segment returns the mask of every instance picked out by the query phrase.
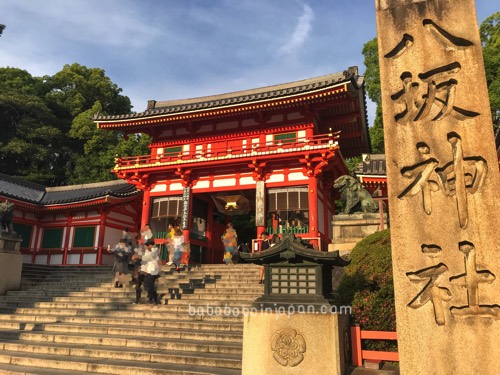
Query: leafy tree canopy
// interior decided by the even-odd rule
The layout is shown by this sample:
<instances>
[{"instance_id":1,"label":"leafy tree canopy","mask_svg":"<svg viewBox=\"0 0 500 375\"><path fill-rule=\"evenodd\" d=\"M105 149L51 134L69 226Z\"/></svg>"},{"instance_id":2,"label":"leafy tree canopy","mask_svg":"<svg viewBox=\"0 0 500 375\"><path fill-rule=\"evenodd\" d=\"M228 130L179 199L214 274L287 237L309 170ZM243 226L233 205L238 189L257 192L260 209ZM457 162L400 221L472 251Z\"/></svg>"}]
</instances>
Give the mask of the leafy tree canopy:
<instances>
[{"instance_id":1,"label":"leafy tree canopy","mask_svg":"<svg viewBox=\"0 0 500 375\"><path fill-rule=\"evenodd\" d=\"M128 97L121 95L122 90L107 77L103 69L89 68L78 64L67 65L59 72L52 76L34 77L25 70L10 67L0 68L0 172L50 186L65 184L95 182L116 178L111 172L116 152L125 156L136 154L146 154L149 137L137 135L126 140L118 133L98 130L92 120L92 116L98 112L105 114L125 114L131 112L131 104Z\"/></svg>"},{"instance_id":2,"label":"leafy tree canopy","mask_svg":"<svg viewBox=\"0 0 500 375\"><path fill-rule=\"evenodd\" d=\"M365 75L366 89L369 98L377 104L376 111L376 115L373 126L369 128L371 147L373 153L385 153L384 144L383 119L382 118L381 90L380 75L378 55L378 39L375 38L364 44L362 52L364 56L364 63L366 67Z\"/></svg>"},{"instance_id":3,"label":"leafy tree canopy","mask_svg":"<svg viewBox=\"0 0 500 375\"><path fill-rule=\"evenodd\" d=\"M492 15L483 21L480 27L480 34L483 48L482 49L492 115L493 124L496 137L497 147L500 146L500 12L497 12ZM369 128L372 150L375 153L384 153L384 137L382 112L380 76L378 54L378 40L375 38L364 44L362 51L366 68L365 74L366 90L369 98L377 104L376 116L373 125Z\"/></svg>"},{"instance_id":4,"label":"leafy tree canopy","mask_svg":"<svg viewBox=\"0 0 500 375\"><path fill-rule=\"evenodd\" d=\"M500 146L500 12L497 12L484 20L480 27L480 34L483 47L483 55L490 102L492 115L492 119L496 135L497 147Z\"/></svg>"}]
</instances>

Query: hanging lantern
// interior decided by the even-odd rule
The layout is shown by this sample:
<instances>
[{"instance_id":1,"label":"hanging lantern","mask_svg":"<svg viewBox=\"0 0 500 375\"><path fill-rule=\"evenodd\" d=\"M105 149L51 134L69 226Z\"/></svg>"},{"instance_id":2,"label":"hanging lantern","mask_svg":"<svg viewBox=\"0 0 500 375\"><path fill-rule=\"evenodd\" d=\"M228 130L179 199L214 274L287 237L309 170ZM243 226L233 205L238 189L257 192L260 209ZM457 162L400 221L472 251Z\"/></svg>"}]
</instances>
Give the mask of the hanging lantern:
<instances>
[{"instance_id":1,"label":"hanging lantern","mask_svg":"<svg viewBox=\"0 0 500 375\"><path fill-rule=\"evenodd\" d=\"M247 214L250 210L250 203L248 199L242 195L219 195L217 196L212 196L213 199L218 211L226 215L238 215Z\"/></svg>"}]
</instances>

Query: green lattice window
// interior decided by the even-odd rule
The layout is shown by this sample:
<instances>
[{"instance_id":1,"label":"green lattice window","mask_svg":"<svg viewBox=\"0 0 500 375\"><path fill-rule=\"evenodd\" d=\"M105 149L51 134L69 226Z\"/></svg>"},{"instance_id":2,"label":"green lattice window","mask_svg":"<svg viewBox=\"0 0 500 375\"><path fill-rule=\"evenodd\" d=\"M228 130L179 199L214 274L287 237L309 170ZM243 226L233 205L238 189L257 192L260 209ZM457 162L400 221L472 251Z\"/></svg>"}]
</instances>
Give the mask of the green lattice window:
<instances>
[{"instance_id":1,"label":"green lattice window","mask_svg":"<svg viewBox=\"0 0 500 375\"><path fill-rule=\"evenodd\" d=\"M282 143L280 144L291 143L296 142L297 138L297 133L295 132L291 133L276 134L274 137L274 142L275 144Z\"/></svg>"},{"instance_id":2,"label":"green lattice window","mask_svg":"<svg viewBox=\"0 0 500 375\"><path fill-rule=\"evenodd\" d=\"M92 247L94 246L95 238L95 227L79 227L75 228L74 236L73 245L74 248L85 247Z\"/></svg>"},{"instance_id":3,"label":"green lattice window","mask_svg":"<svg viewBox=\"0 0 500 375\"><path fill-rule=\"evenodd\" d=\"M33 228L33 226L31 225L17 223L13 223L14 230L20 235L21 235L22 239L21 248L29 248L30 246L31 236Z\"/></svg>"},{"instance_id":4,"label":"green lattice window","mask_svg":"<svg viewBox=\"0 0 500 375\"><path fill-rule=\"evenodd\" d=\"M164 148L163 153L164 156L178 156L182 151L182 146L174 146L176 147L172 147Z\"/></svg>"},{"instance_id":5,"label":"green lattice window","mask_svg":"<svg viewBox=\"0 0 500 375\"><path fill-rule=\"evenodd\" d=\"M62 242L63 228L47 228L43 230L43 235L42 248L46 249L57 248L62 248Z\"/></svg>"}]
</instances>

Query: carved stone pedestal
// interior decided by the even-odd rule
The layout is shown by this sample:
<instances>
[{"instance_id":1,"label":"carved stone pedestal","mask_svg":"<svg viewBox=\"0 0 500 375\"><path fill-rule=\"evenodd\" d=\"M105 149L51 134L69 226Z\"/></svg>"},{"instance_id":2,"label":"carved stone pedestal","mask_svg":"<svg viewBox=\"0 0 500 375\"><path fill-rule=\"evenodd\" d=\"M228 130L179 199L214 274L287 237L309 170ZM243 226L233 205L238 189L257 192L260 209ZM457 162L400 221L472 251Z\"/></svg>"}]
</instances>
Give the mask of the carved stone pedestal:
<instances>
[{"instance_id":1,"label":"carved stone pedestal","mask_svg":"<svg viewBox=\"0 0 500 375\"><path fill-rule=\"evenodd\" d=\"M249 312L245 317L244 328L242 375L265 374L280 375L306 374L343 375L350 356L350 347L348 343L349 331L349 318L348 314L316 313L298 313L288 314L288 310L279 311L279 309L272 312Z\"/></svg>"},{"instance_id":2,"label":"carved stone pedestal","mask_svg":"<svg viewBox=\"0 0 500 375\"><path fill-rule=\"evenodd\" d=\"M352 250L357 243L366 237L380 230L380 224L381 218L379 213L356 213L352 214L343 214L335 215L332 222L333 230L333 243L329 245L329 251L339 250L341 256L345 252ZM383 215L384 228L387 228L387 215L385 212Z\"/></svg>"},{"instance_id":3,"label":"carved stone pedestal","mask_svg":"<svg viewBox=\"0 0 500 375\"><path fill-rule=\"evenodd\" d=\"M2 233L0 236L0 296L11 290L18 290L20 286L22 266L22 255L19 251L22 240L20 236Z\"/></svg>"}]
</instances>

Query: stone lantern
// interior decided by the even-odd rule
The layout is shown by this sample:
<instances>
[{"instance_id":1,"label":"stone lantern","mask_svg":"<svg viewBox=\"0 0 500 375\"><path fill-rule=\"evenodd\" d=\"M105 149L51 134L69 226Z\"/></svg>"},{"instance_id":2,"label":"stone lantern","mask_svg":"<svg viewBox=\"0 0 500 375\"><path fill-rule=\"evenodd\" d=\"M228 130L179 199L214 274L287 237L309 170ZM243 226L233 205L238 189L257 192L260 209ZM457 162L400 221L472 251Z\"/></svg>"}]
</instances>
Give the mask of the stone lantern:
<instances>
[{"instance_id":1,"label":"stone lantern","mask_svg":"<svg viewBox=\"0 0 500 375\"><path fill-rule=\"evenodd\" d=\"M306 374L339 375L344 374L349 360L349 319L350 309L343 310L343 306L333 305L332 286L332 270L334 266L345 267L349 262L340 257L338 252L322 252L305 247L299 238L291 234L284 234L281 241L268 249L260 252L239 254L244 261L263 265L265 269L265 293L253 303L252 309L246 312L244 320L242 375L259 374Z\"/></svg>"},{"instance_id":2,"label":"stone lantern","mask_svg":"<svg viewBox=\"0 0 500 375\"><path fill-rule=\"evenodd\" d=\"M300 237L296 237L292 234L284 234L282 240L267 250L253 253L239 253L243 261L264 265L265 269L264 274L265 285L264 294L253 303L254 308L278 307L303 306L313 312L323 306L333 304L332 293L332 270L334 266L343 267L350 263L340 257L338 251L330 252L323 252L305 247L301 242Z\"/></svg>"}]
</instances>

